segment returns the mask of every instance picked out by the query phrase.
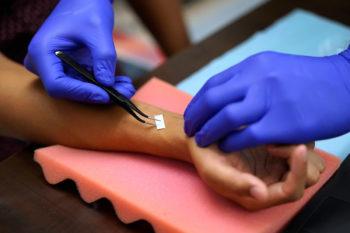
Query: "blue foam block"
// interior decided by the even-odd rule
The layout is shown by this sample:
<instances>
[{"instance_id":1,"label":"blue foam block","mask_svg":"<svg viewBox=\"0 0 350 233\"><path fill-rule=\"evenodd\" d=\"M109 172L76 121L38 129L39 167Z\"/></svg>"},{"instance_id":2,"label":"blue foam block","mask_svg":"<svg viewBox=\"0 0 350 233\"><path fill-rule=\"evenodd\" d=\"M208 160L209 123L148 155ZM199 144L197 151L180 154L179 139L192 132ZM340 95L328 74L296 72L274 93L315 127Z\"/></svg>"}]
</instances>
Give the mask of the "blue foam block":
<instances>
[{"instance_id":1,"label":"blue foam block","mask_svg":"<svg viewBox=\"0 0 350 233\"><path fill-rule=\"evenodd\" d=\"M231 49L202 68L177 85L178 88L190 94L195 95L198 91L210 77L219 72L224 70L248 57L249 56L262 51L276 51L293 54L317 56L323 56L337 53L345 49L348 45L350 41L350 28L338 22L325 18L304 10L297 9L280 19L263 31L258 32L241 44L236 47ZM343 136L328 140L318 141L316 144L317 147L343 158L350 152L350 133Z\"/></svg>"}]
</instances>

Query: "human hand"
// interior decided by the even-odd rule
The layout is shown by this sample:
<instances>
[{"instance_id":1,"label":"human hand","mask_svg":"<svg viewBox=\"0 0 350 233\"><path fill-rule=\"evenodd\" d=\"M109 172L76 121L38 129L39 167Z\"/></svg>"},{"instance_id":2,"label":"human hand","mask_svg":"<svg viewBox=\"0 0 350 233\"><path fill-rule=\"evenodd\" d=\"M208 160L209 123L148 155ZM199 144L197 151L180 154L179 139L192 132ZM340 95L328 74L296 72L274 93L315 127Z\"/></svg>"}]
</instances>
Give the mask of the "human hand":
<instances>
[{"instance_id":1,"label":"human hand","mask_svg":"<svg viewBox=\"0 0 350 233\"><path fill-rule=\"evenodd\" d=\"M310 186L316 183L324 169L324 161L312 150L312 146L298 145L300 146L269 146L246 150L229 154L224 154L214 145L207 148L201 148L197 146L193 139L190 140L190 152L192 160L200 176L207 185L219 194L237 203L247 209L254 210L265 208L297 200L301 198L305 188Z\"/></svg>"},{"instance_id":2,"label":"human hand","mask_svg":"<svg viewBox=\"0 0 350 233\"><path fill-rule=\"evenodd\" d=\"M212 77L201 89L188 106L184 115L185 123L185 131L188 136L195 136L198 146L207 146L217 141L221 150L228 152L268 144L295 144L333 137L350 131L350 53L349 49L338 55L323 57L315 57L291 55L273 52L264 52L250 57L238 64Z\"/></svg>"},{"instance_id":3,"label":"human hand","mask_svg":"<svg viewBox=\"0 0 350 233\"><path fill-rule=\"evenodd\" d=\"M27 69L38 75L41 79L47 92L52 96L58 98L63 98L77 101L93 103L109 103L109 96L103 89L97 86L83 81L79 75L64 65L62 61L55 56L55 52L59 50L64 51L71 56L79 63L83 65L95 75L97 81L105 86L113 87L122 94L129 98L134 94L135 90L130 79L126 77L120 78L114 76L116 63L117 59L112 34L113 30L114 18L113 8L110 0L61 0L53 11L35 35L30 43L24 63Z\"/></svg>"}]
</instances>

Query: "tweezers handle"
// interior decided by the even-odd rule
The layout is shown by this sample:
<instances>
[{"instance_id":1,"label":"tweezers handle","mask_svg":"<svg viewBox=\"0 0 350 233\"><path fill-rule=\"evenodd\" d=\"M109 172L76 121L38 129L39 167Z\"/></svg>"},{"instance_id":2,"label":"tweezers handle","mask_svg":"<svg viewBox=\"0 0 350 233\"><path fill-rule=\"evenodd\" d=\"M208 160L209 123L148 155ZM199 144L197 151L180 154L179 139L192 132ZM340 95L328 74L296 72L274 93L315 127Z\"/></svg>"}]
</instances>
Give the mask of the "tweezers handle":
<instances>
[{"instance_id":1,"label":"tweezers handle","mask_svg":"<svg viewBox=\"0 0 350 233\"><path fill-rule=\"evenodd\" d=\"M146 122L138 116L133 110L134 110L141 115L148 118L148 116L141 111L129 100L112 88L108 87L106 87L97 82L93 74L91 73L67 55L61 51L56 51L55 54L60 59L75 70L80 74L89 82L100 87L108 93L112 101L120 106L124 109L136 119L141 122L144 123Z\"/></svg>"}]
</instances>

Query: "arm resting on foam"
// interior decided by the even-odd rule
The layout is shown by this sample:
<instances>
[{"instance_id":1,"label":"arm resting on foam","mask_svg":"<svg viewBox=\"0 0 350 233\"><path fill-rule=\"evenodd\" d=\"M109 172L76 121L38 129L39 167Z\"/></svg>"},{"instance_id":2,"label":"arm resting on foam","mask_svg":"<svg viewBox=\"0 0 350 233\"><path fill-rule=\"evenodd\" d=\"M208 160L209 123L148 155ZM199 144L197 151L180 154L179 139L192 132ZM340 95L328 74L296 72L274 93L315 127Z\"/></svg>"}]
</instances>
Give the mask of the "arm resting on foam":
<instances>
[{"instance_id":1,"label":"arm resting on foam","mask_svg":"<svg viewBox=\"0 0 350 233\"><path fill-rule=\"evenodd\" d=\"M312 146L307 149L304 145L294 146L286 146L274 148L262 147L226 154L219 151L214 144L208 148L199 148L193 140L186 137L184 133L182 116L142 103L137 103L142 110L149 114L163 114L166 122L166 129L158 130L151 126L142 124L137 121L123 110L114 106L101 106L83 104L62 100L53 99L47 95L37 77L27 71L21 66L0 55L0 134L24 139L46 144L60 144L68 146L89 149L126 151L141 152L185 161L193 163L203 181L215 191L249 209L259 209L295 200L301 198L304 188L317 182L318 178L324 167L323 162L312 150Z\"/></svg>"},{"instance_id":2,"label":"arm resting on foam","mask_svg":"<svg viewBox=\"0 0 350 233\"><path fill-rule=\"evenodd\" d=\"M166 124L166 129L158 130L154 127L138 122L121 108L114 106L89 105L63 100L59 100L49 97L43 88L39 79L19 65L1 56L0 61L0 134L4 136L10 136L44 144L60 144L74 147L90 149L144 152L151 154L189 161L189 154L187 144L187 139L182 130L183 121L182 116L139 102L135 103L145 112L150 115L163 113Z\"/></svg>"}]
</instances>

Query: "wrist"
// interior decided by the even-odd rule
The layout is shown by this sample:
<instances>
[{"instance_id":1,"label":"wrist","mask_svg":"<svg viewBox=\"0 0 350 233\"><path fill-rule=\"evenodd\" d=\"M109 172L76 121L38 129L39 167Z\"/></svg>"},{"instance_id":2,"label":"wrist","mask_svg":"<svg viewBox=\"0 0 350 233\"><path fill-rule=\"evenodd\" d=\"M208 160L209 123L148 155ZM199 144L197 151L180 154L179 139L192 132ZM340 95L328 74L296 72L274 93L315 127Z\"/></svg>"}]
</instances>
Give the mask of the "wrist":
<instances>
[{"instance_id":1,"label":"wrist","mask_svg":"<svg viewBox=\"0 0 350 233\"><path fill-rule=\"evenodd\" d=\"M163 131L158 133L167 135L168 139L164 141L170 142L167 145L166 152L171 158L184 161L189 162L191 163L190 144L190 138L188 138L185 134L183 130L184 121L182 116L175 114L172 113L164 115L164 116L166 127Z\"/></svg>"}]
</instances>

